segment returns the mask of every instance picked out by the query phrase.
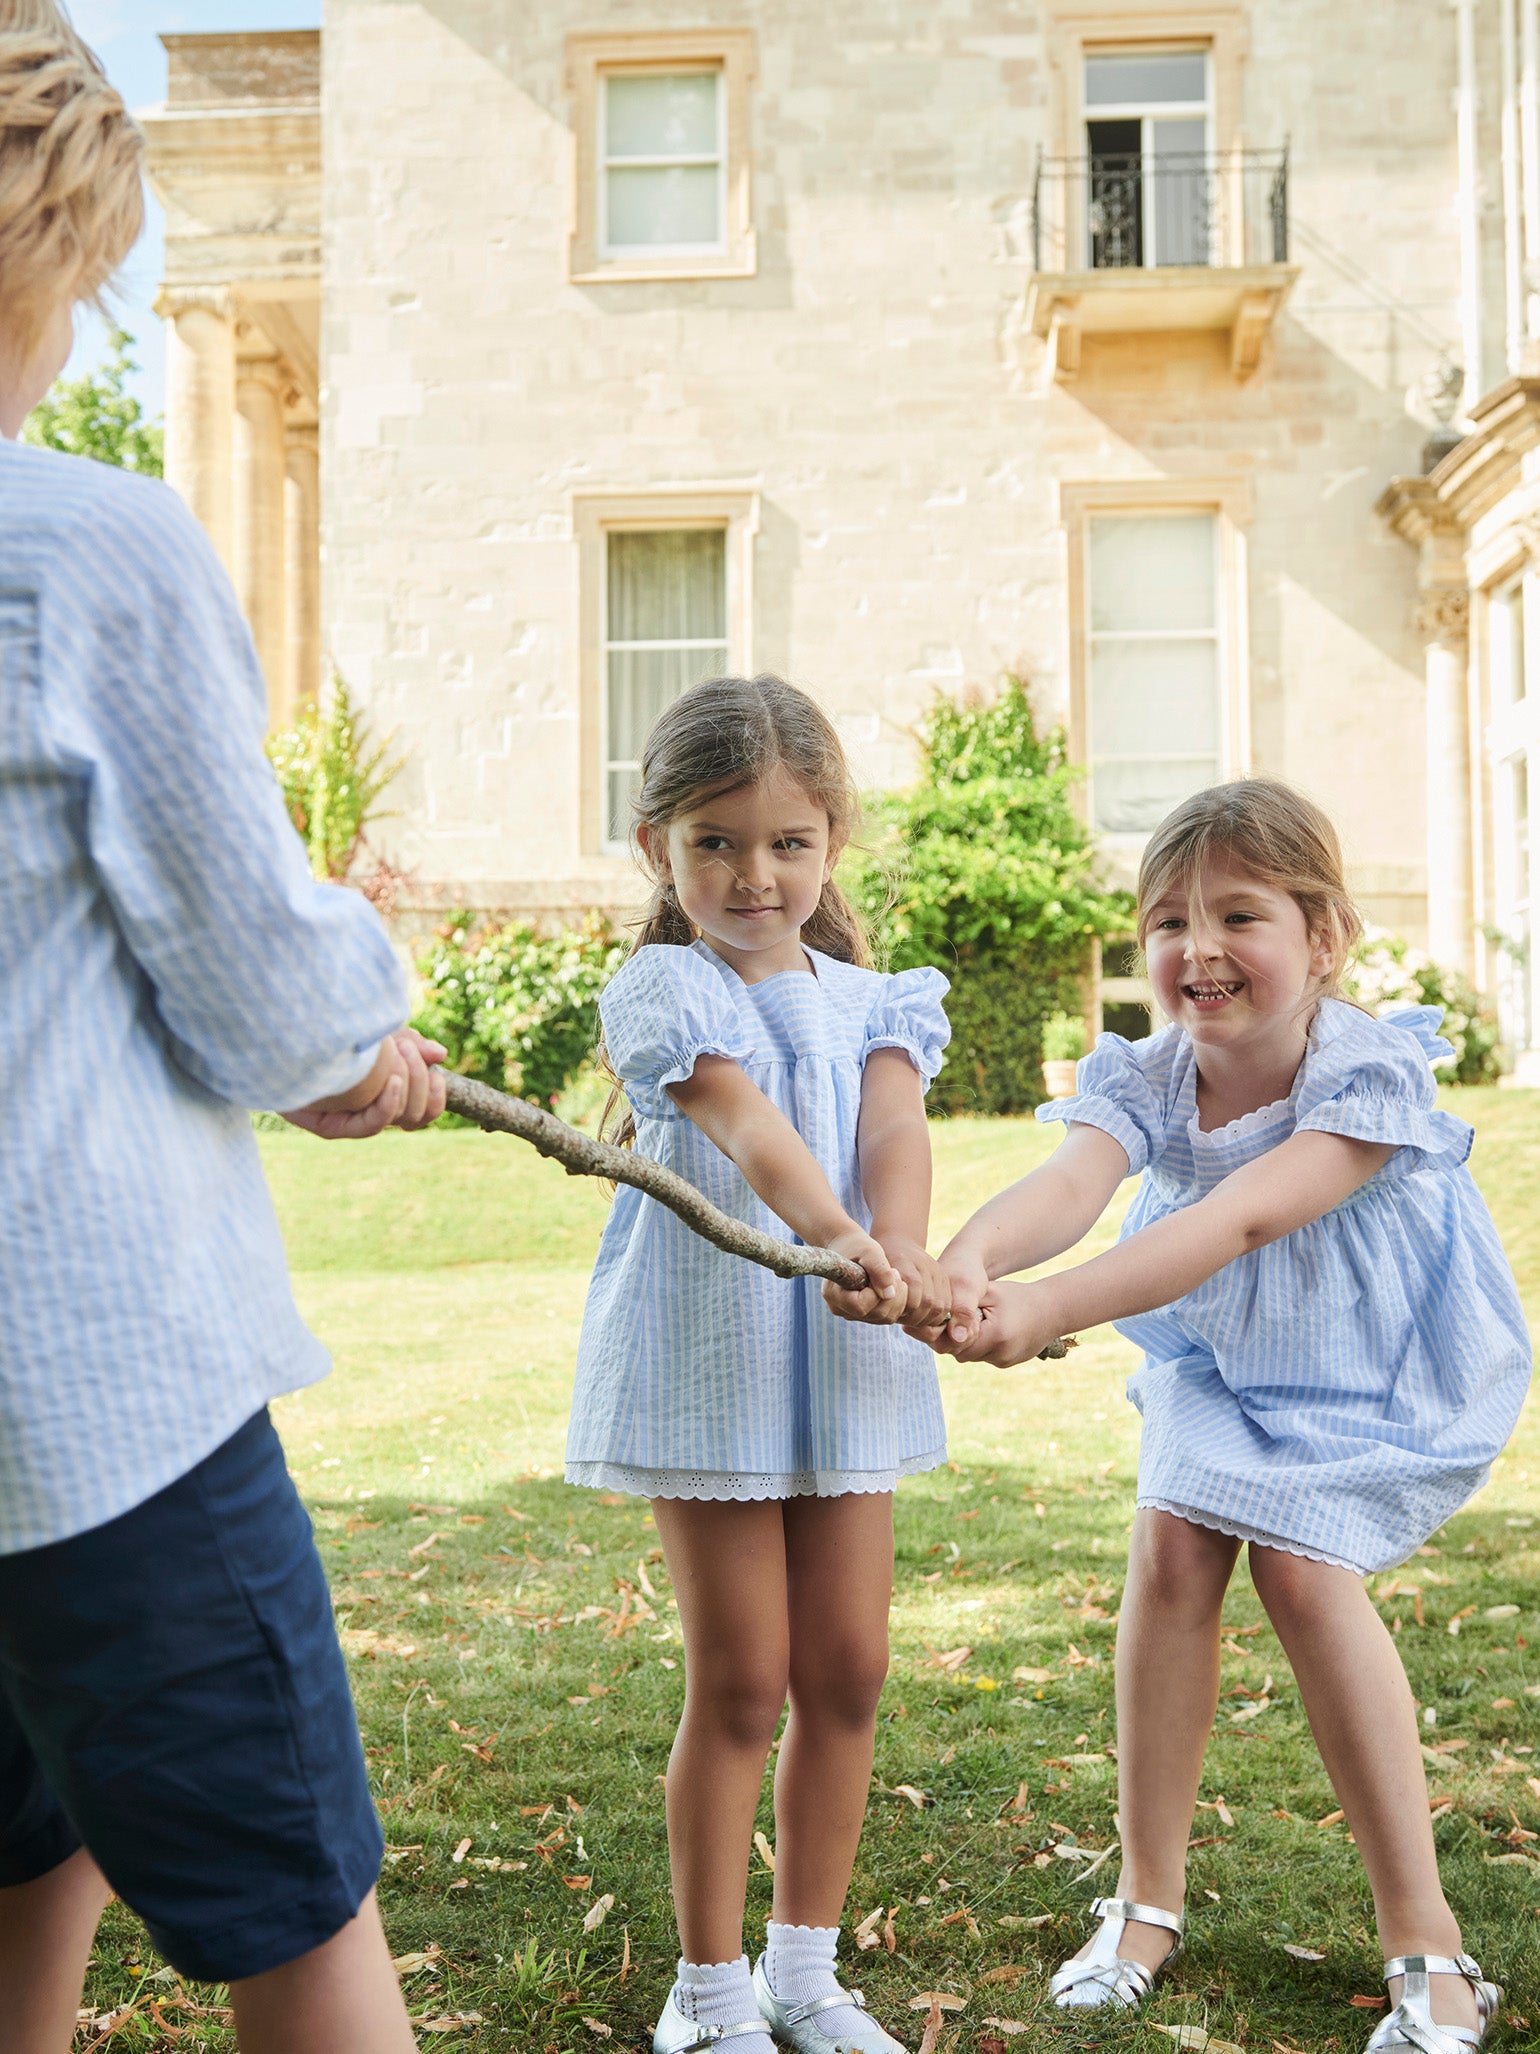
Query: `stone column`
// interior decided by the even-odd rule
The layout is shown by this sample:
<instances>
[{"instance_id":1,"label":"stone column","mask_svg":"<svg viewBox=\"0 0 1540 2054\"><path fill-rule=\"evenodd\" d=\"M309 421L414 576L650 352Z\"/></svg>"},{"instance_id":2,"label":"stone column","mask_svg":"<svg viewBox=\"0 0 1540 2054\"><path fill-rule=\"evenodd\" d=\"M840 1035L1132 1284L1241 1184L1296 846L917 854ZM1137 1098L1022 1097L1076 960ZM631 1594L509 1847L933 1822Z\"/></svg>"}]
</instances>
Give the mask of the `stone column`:
<instances>
[{"instance_id":1,"label":"stone column","mask_svg":"<svg viewBox=\"0 0 1540 2054\"><path fill-rule=\"evenodd\" d=\"M242 360L237 377L234 434L235 476L234 563L237 592L248 621L267 682L270 720L275 726L283 721L286 689L285 585L285 454L282 403L283 381L276 364L269 359Z\"/></svg>"},{"instance_id":2,"label":"stone column","mask_svg":"<svg viewBox=\"0 0 1540 2054\"><path fill-rule=\"evenodd\" d=\"M1428 951L1436 960L1472 976L1474 967L1471 777L1468 677L1469 592L1451 585L1425 589L1417 610L1417 628L1425 644L1427 797Z\"/></svg>"},{"instance_id":3,"label":"stone column","mask_svg":"<svg viewBox=\"0 0 1540 2054\"><path fill-rule=\"evenodd\" d=\"M156 304L167 326L165 475L203 525L226 568L234 569L234 544L232 471L235 394L235 349L233 324L226 295L218 293L188 294L165 291Z\"/></svg>"},{"instance_id":4,"label":"stone column","mask_svg":"<svg viewBox=\"0 0 1540 2054\"><path fill-rule=\"evenodd\" d=\"M284 523L287 650L286 719L292 719L301 702L318 696L321 682L318 437L316 427L289 425L286 436L285 519Z\"/></svg>"}]
</instances>

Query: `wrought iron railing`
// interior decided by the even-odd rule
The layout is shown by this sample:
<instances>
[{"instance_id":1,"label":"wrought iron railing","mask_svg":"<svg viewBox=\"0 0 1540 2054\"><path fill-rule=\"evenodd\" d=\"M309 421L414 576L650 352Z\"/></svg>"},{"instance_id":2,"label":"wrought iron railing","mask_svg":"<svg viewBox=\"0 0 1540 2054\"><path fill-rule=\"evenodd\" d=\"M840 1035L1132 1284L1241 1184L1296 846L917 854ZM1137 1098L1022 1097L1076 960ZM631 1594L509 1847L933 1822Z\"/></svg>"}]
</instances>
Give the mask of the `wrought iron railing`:
<instances>
[{"instance_id":1,"label":"wrought iron railing","mask_svg":"<svg viewBox=\"0 0 1540 2054\"><path fill-rule=\"evenodd\" d=\"M1102 153L1076 159L1038 158L1033 194L1033 263L1037 271L1059 271L1284 263L1288 256L1288 152L1277 151Z\"/></svg>"}]
</instances>

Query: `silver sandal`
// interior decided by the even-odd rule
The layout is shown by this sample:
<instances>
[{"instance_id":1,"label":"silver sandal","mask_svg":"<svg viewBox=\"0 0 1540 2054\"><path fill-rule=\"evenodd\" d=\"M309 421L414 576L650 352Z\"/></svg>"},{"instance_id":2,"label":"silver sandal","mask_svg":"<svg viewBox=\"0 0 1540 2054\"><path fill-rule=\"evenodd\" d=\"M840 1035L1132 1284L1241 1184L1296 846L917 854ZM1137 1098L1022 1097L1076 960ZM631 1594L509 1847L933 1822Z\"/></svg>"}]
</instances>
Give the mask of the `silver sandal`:
<instances>
[{"instance_id":1,"label":"silver sandal","mask_svg":"<svg viewBox=\"0 0 1540 2054\"><path fill-rule=\"evenodd\" d=\"M1378 2027L1365 2048L1365 2054L1380 2054L1380 2050L1415 2049L1420 2054L1461 2054L1462 2049L1480 2046L1503 1997L1502 1987L1484 1980L1478 1963L1466 1953L1454 1958L1429 1955L1406 1955L1385 1960L1384 1978L1405 1977L1401 2000ZM1474 1993L1480 2021L1476 2029L1438 2023L1431 2016L1430 1974L1456 1974L1464 1977Z\"/></svg>"},{"instance_id":2,"label":"silver sandal","mask_svg":"<svg viewBox=\"0 0 1540 2054\"><path fill-rule=\"evenodd\" d=\"M1051 1991L1059 2008L1136 2008L1148 1995L1159 1973L1173 1962L1183 1949L1184 1915L1128 1900L1098 1898L1091 1904L1091 1913L1103 1921L1086 1951L1063 1964L1051 1977ZM1154 1970L1135 1960L1119 1958L1117 1951L1126 1924L1134 1921L1164 1928L1177 1937L1163 1962Z\"/></svg>"},{"instance_id":3,"label":"silver sandal","mask_svg":"<svg viewBox=\"0 0 1540 2054\"><path fill-rule=\"evenodd\" d=\"M768 2036L765 2021L761 2018L725 2025L703 2025L686 2017L678 2007L671 1989L653 2037L653 2054L705 2054L705 2050L716 2049L721 2042L748 2035Z\"/></svg>"},{"instance_id":4,"label":"silver sandal","mask_svg":"<svg viewBox=\"0 0 1540 2054\"><path fill-rule=\"evenodd\" d=\"M761 1957L752 1974L760 2012L777 2044L805 2054L905 2054L905 2049L872 2019L855 2034L829 2035L817 2023L818 2015L844 2005L865 2013L865 2000L860 1991L841 1988L834 1994L803 2003L784 2003L771 1990Z\"/></svg>"}]
</instances>

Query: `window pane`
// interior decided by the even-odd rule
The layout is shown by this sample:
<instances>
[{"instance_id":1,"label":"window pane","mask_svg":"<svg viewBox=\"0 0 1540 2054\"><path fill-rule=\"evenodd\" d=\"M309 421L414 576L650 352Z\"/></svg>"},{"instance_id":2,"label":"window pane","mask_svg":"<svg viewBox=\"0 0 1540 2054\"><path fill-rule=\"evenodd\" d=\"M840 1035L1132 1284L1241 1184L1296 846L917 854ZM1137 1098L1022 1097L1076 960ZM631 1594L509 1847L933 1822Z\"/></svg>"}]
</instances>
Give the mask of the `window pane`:
<instances>
[{"instance_id":1,"label":"window pane","mask_svg":"<svg viewBox=\"0 0 1540 2054\"><path fill-rule=\"evenodd\" d=\"M619 763L639 761L647 734L656 719L680 694L703 679L723 675L727 659L726 647L706 649L612 650L608 658L608 702L609 716L608 761Z\"/></svg>"},{"instance_id":2,"label":"window pane","mask_svg":"<svg viewBox=\"0 0 1540 2054\"><path fill-rule=\"evenodd\" d=\"M1103 832L1148 833L1184 798L1218 780L1218 763L1213 757L1153 762L1092 762L1092 777L1095 826Z\"/></svg>"},{"instance_id":3,"label":"window pane","mask_svg":"<svg viewBox=\"0 0 1540 2054\"><path fill-rule=\"evenodd\" d=\"M1092 631L1208 631L1215 627L1215 520L1211 514L1189 515L1111 516L1091 520L1089 551Z\"/></svg>"},{"instance_id":4,"label":"window pane","mask_svg":"<svg viewBox=\"0 0 1540 2054\"><path fill-rule=\"evenodd\" d=\"M1202 119L1157 119L1150 123L1153 165L1154 260L1156 264L1207 264L1210 260L1211 226L1213 200L1212 181L1205 162L1206 124Z\"/></svg>"},{"instance_id":5,"label":"window pane","mask_svg":"<svg viewBox=\"0 0 1540 2054\"><path fill-rule=\"evenodd\" d=\"M1216 645L1209 640L1124 641L1093 644L1091 671L1091 752L1094 759L1128 756L1203 755L1217 758L1219 743Z\"/></svg>"},{"instance_id":6,"label":"window pane","mask_svg":"<svg viewBox=\"0 0 1540 2054\"><path fill-rule=\"evenodd\" d=\"M607 537L607 643L697 640L726 641L726 534L722 528L688 530L613 532Z\"/></svg>"},{"instance_id":7,"label":"window pane","mask_svg":"<svg viewBox=\"0 0 1540 2054\"><path fill-rule=\"evenodd\" d=\"M680 166L640 169L611 169L607 174L607 245L611 248L625 248L718 246L721 242L719 173L715 166Z\"/></svg>"},{"instance_id":8,"label":"window pane","mask_svg":"<svg viewBox=\"0 0 1540 2054\"><path fill-rule=\"evenodd\" d=\"M1207 97L1207 54L1201 51L1177 53L1151 52L1086 57L1085 64L1085 99L1087 106L1204 103Z\"/></svg>"},{"instance_id":9,"label":"window pane","mask_svg":"<svg viewBox=\"0 0 1540 2054\"><path fill-rule=\"evenodd\" d=\"M719 147L718 114L719 71L674 75L608 76L605 81L606 156L611 158L716 155Z\"/></svg>"}]
</instances>

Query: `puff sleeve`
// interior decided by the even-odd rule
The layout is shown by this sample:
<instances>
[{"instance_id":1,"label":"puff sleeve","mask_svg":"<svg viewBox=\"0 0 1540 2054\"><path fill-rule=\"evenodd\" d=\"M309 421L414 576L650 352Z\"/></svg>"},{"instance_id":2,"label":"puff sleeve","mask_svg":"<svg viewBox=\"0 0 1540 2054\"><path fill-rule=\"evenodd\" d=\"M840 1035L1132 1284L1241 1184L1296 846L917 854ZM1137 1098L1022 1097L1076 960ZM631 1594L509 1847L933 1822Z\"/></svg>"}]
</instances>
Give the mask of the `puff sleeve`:
<instances>
[{"instance_id":1,"label":"puff sleeve","mask_svg":"<svg viewBox=\"0 0 1540 2054\"><path fill-rule=\"evenodd\" d=\"M1443 1013L1432 1006L1406 1006L1376 1017L1358 1016L1309 1061L1296 1116L1296 1131L1315 1131L1398 1146L1398 1152L1378 1175L1393 1176L1429 1169L1459 1169L1470 1153L1475 1132L1467 1123L1437 1108L1433 1065L1454 1055L1453 1047L1438 1035Z\"/></svg>"},{"instance_id":2,"label":"puff sleeve","mask_svg":"<svg viewBox=\"0 0 1540 2054\"><path fill-rule=\"evenodd\" d=\"M667 1095L666 1086L689 1079L699 1056L710 1053L745 1062L754 1054L752 1033L723 977L692 948L677 945L649 944L637 948L609 983L599 1002L606 1051L612 1068L638 1118L665 1119L685 1117Z\"/></svg>"},{"instance_id":3,"label":"puff sleeve","mask_svg":"<svg viewBox=\"0 0 1540 2054\"><path fill-rule=\"evenodd\" d=\"M899 1048L909 1055L927 1091L941 1069L951 1030L942 1002L949 987L947 979L934 968L918 968L883 976L867 1023L862 1062L876 1049Z\"/></svg>"},{"instance_id":4,"label":"puff sleeve","mask_svg":"<svg viewBox=\"0 0 1540 2054\"><path fill-rule=\"evenodd\" d=\"M1136 1044L1112 1033L1101 1034L1093 1050L1077 1064L1076 1095L1038 1106L1036 1116L1039 1121L1084 1124L1101 1128L1121 1144L1129 1159L1129 1174L1138 1174L1159 1159L1165 1148L1166 1122L1161 1101L1145 1065L1148 1058L1158 1062L1165 1053L1170 1032Z\"/></svg>"}]
</instances>

